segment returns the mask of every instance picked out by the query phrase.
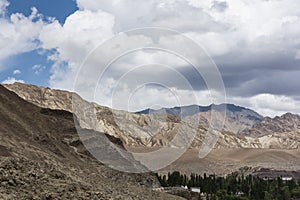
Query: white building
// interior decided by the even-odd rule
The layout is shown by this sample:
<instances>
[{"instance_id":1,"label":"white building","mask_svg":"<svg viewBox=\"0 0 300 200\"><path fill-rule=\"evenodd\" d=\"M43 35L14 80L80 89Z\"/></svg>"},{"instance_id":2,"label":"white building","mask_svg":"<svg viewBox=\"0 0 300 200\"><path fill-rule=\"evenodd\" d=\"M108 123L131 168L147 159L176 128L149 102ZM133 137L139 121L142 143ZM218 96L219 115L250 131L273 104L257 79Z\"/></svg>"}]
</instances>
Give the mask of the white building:
<instances>
[{"instance_id":1,"label":"white building","mask_svg":"<svg viewBox=\"0 0 300 200\"><path fill-rule=\"evenodd\" d=\"M191 187L190 191L191 189L191 192L200 193L201 192L200 189L201 188Z\"/></svg>"},{"instance_id":2,"label":"white building","mask_svg":"<svg viewBox=\"0 0 300 200\"><path fill-rule=\"evenodd\" d=\"M290 177L282 177L281 179L284 181L290 181L294 178Z\"/></svg>"}]
</instances>

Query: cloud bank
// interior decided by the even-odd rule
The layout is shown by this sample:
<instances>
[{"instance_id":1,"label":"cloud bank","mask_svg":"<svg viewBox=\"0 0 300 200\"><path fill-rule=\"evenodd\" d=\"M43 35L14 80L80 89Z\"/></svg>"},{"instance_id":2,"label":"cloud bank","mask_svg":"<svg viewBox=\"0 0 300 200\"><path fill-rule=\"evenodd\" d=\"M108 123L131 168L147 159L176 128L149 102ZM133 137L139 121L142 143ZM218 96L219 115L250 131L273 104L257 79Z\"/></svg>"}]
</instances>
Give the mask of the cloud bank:
<instances>
[{"instance_id":1,"label":"cloud bank","mask_svg":"<svg viewBox=\"0 0 300 200\"><path fill-rule=\"evenodd\" d=\"M4 30L0 37L0 47L6 47L5 51L0 49L0 61L12 55L38 48L55 52L48 58L56 63L52 66L49 83L52 87L72 90L73 84L77 73L82 63L92 50L118 33L137 28L148 27L161 27L175 30L192 39L205 49L219 68L225 84L228 101L255 109L262 114L271 116L278 115L288 112L300 113L299 103L300 97L298 86L300 73L300 5L297 0L254 0L250 2L245 0L223 1L209 0L205 1L187 0L168 0L164 1L152 0L147 1L127 0L120 1L116 0L107 1L103 0L77 0L78 10L70 15L62 25L56 20L43 21L38 18L38 11L34 8L31 15L26 17L21 14L14 14L8 19L0 19L0 25ZM118 61L118 65L114 65L98 98L99 103L108 105L110 100L108 96L112 93L112 85L117 82L120 73L140 64L148 64L152 66L149 70L172 83L172 77L158 65L152 65L156 63L167 65L179 71L191 84L196 89L195 93L204 104L211 103L203 80L195 80L193 68L180 58L162 52L138 51ZM175 101L164 96L164 90L159 87L155 88L152 86L139 92L139 97L148 99L144 101L136 99L132 110L139 109L150 105L152 101L156 104L160 103L169 107L177 105ZM187 96L193 91L185 90L174 82L172 90ZM136 85L128 83L122 92L131 92L136 89ZM7 1L0 0L0 9L1 13L5 12ZM136 38L129 42L139 42L144 39L146 43L148 38ZM148 76L147 72L139 73L138 80ZM120 98L119 108L127 109ZM180 45L180 41L172 40L174 47ZM187 99L183 104L191 104L195 103Z\"/></svg>"}]
</instances>

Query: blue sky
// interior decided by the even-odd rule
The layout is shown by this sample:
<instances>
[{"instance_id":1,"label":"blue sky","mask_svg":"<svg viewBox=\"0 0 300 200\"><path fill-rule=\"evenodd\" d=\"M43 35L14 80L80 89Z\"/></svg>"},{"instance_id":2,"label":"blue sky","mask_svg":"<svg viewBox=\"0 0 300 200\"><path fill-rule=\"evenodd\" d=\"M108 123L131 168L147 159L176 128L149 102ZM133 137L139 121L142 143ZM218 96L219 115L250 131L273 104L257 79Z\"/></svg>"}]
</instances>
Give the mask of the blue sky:
<instances>
[{"instance_id":1,"label":"blue sky","mask_svg":"<svg viewBox=\"0 0 300 200\"><path fill-rule=\"evenodd\" d=\"M167 0L163 1L157 0L142 1L126 0L0 0L0 83L12 83L16 81L66 90L73 90L75 79L83 62L95 47L99 47L104 42L112 38L118 33L137 28L150 27L159 27L174 30L191 39L204 48L216 64L222 76L226 91L227 102L233 103L251 108L264 115L274 116L284 114L285 112L300 113L300 95L299 91L300 63L300 0L263 1L259 0L254 0L250 2L246 0L207 0L203 1L195 0ZM157 63L163 63L178 71L192 85L195 90L188 90L174 80L168 71L158 66L149 69L151 73L145 71L134 76L133 80L140 81L155 77L158 81L168 81L174 94L186 96L193 94L197 96L198 102L185 98L183 105L196 104L207 105L211 103L223 103L208 97L213 93L218 97L217 91L207 91L204 83L201 78L197 78L191 66L169 55L165 55L160 52L145 52L141 51L131 55L121 61L111 69L97 93L100 98L95 101L100 104L126 110L123 99L116 100L115 105L111 105L111 96L117 84L122 85L119 96L123 96L140 88L131 81L120 83L120 74L124 73L136 66ZM160 88L151 86L136 93L135 100L130 107L134 109L148 108L151 104L171 107L179 104ZM149 38L145 33L141 37L132 37L122 42L130 44L146 43ZM160 38L165 42L170 42L174 48L182 46L179 40L168 38ZM97 58L100 59L110 54L109 50ZM98 68L90 73L97 73ZM149 77L153 73L159 75Z\"/></svg>"},{"instance_id":2,"label":"blue sky","mask_svg":"<svg viewBox=\"0 0 300 200\"><path fill-rule=\"evenodd\" d=\"M22 13L27 16L30 15L32 7L36 7L44 16L54 17L60 21L63 24L66 18L67 17L71 14L78 9L75 1L73 0L62 0L64 1L58 0L11 0L9 1L10 5L7 8L8 15L18 12Z\"/></svg>"},{"instance_id":3,"label":"blue sky","mask_svg":"<svg viewBox=\"0 0 300 200\"><path fill-rule=\"evenodd\" d=\"M22 80L27 83L43 86L49 86L50 69L54 62L48 60L47 57L49 55L48 50L41 53L42 49L34 49L34 50L16 55L12 56L5 60L5 64L4 69L0 74L0 82L12 77L18 80ZM10 0L9 5L6 10L6 18L9 18L12 14L17 13L22 13L26 16L29 16L31 13L31 8L36 7L39 12L43 14L43 19L47 21L46 17L53 17L59 21L62 25L67 17L78 9L75 1L71 0L62 1L60 0ZM14 70L19 70L21 73L14 74ZM35 66L41 66L38 72Z\"/></svg>"}]
</instances>

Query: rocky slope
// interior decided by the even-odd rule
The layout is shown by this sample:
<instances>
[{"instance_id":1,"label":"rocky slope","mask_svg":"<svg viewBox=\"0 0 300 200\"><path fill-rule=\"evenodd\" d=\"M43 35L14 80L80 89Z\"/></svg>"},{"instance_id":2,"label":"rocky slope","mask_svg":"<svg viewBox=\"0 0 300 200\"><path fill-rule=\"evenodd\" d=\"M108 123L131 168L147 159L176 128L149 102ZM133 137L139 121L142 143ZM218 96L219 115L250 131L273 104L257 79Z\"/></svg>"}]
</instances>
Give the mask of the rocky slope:
<instances>
[{"instance_id":1,"label":"rocky slope","mask_svg":"<svg viewBox=\"0 0 300 200\"><path fill-rule=\"evenodd\" d=\"M46 108L58 109L75 112L72 108L72 103L80 105L81 106L74 106L83 110L76 111L79 115L89 109L95 112L96 116L82 115L79 120L82 127L96 130L116 137L121 138L127 148L156 147L166 146L174 137L178 133L187 138L190 137L189 131L186 131L189 127L188 123L197 124L193 128L197 133L191 145L191 148L200 148L205 138L207 131L208 121L210 118L210 111L203 113L199 116L198 114L189 117L187 116L184 121L174 115L167 115L155 114L153 115L129 113L124 111L117 111L109 108L85 101L77 95L66 91L57 90L18 83L10 85L4 85L5 87L19 95L22 98L36 105ZM215 148L235 148L244 147L249 148L254 147L253 144L249 144L245 138L239 138L232 134L228 134L225 132L218 132L220 138ZM232 126L233 123L225 123L226 127ZM203 125L203 126L198 127L198 122ZM217 116L221 114L217 111ZM75 100L71 101L73 96ZM223 119L223 117L221 116L218 118ZM96 121L92 118L97 118Z\"/></svg>"},{"instance_id":2,"label":"rocky slope","mask_svg":"<svg viewBox=\"0 0 300 200\"><path fill-rule=\"evenodd\" d=\"M218 111L209 111L187 116L182 119L175 115L150 114L135 114L122 111L117 111L85 101L75 94L69 92L17 83L12 85L4 85L27 101L45 108L42 113L49 113L48 108L57 109L62 111L50 112L47 116L57 115L58 113L66 111L72 111L72 103L79 108L76 112L80 115L90 109L94 111L78 119L81 126L85 128L91 128L100 132L108 134L114 138L116 143L122 142L125 148L131 152L140 151L144 152L152 151L161 147L171 145L177 149L181 146L170 142L179 132L183 140L191 137L191 133L196 133L190 148L176 161L167 167L158 172L165 173L176 170L186 173L213 173L223 175L247 166L253 169L265 168L285 170L300 170L299 156L300 134L298 123L299 115L288 114L273 119L265 118L251 129L249 128L242 133L236 134L229 131L239 127L236 123L236 119L228 118L229 122L225 121L225 130L213 132L219 136L213 150L203 159L199 159L199 150L206 141L206 137L209 136L206 123L210 117L211 112L217 112L215 114L219 120L223 118ZM88 156L88 153L82 148L73 146L80 144L79 136L73 139L64 139L63 142L82 154ZM125 175L116 174L114 170L101 169L101 173L110 178L114 179L122 177L129 177ZM11 152L7 150L9 146L9 141L7 144L0 146L1 155L11 155ZM193 126L198 120L205 126ZM65 126L62 124L55 124L55 131L60 129L56 127ZM138 183L134 182L134 184L148 184L148 182L142 181L144 183ZM24 112L22 106L17 107L19 110ZM32 116L22 117L22 120L32 117ZM131 160L130 153L126 158ZM141 177L134 180L145 180ZM27 147L23 146L18 153L22 153L21 149ZM75 101L71 102L74 94ZM125 158L124 165L128 164ZM8 181L3 184L7 187ZM30 121L30 125L36 123ZM71 113L68 118L72 118ZM244 134L250 131L250 134ZM30 130L31 126L26 129Z\"/></svg>"},{"instance_id":3,"label":"rocky slope","mask_svg":"<svg viewBox=\"0 0 300 200\"><path fill-rule=\"evenodd\" d=\"M265 117L260 123L256 124L253 128L247 129L241 132L242 135L246 135L258 137L262 136L271 135L275 133L286 133L299 132L300 128L300 116L295 114L287 113L285 115L279 116L273 117L275 118Z\"/></svg>"},{"instance_id":4,"label":"rocky slope","mask_svg":"<svg viewBox=\"0 0 300 200\"><path fill-rule=\"evenodd\" d=\"M69 112L61 110L53 110L46 108L41 108L23 100L14 93L0 86L0 186L0 199L113 199L176 199L176 197L153 191L146 188L159 186L155 176L148 174L131 174L119 172L111 169L95 160L84 147L80 140L74 125L73 115ZM102 146L106 144L104 133L83 129L88 135L93 133L103 138ZM109 141L122 148L123 144L121 140L108 135ZM104 148L107 154L112 155L117 154L111 148ZM118 159L126 158L130 159L130 155Z\"/></svg>"},{"instance_id":5,"label":"rocky slope","mask_svg":"<svg viewBox=\"0 0 300 200\"><path fill-rule=\"evenodd\" d=\"M129 113L124 111L117 111L109 108L85 101L75 94L65 91L57 90L18 83L3 86L14 92L27 101L39 106L46 108L59 109L69 111L76 112L81 116L79 119L81 127L93 129L97 131L104 132L108 134L122 139L122 140L127 147L138 147L142 146L149 147L159 147L168 144L179 131L184 136L189 137L189 132L185 131L190 125L186 124L190 121L197 126L193 127L197 130L197 134L192 146L195 147L200 147L207 131L205 127L198 127L195 121L198 116L193 116L193 120L182 120L176 116L172 115L150 115ZM236 141L234 140L229 142L223 141L218 143L228 146L237 146ZM96 115L80 115L83 113L90 109L97 114ZM76 110L72 109L72 103L81 106L74 106L82 110Z\"/></svg>"},{"instance_id":6,"label":"rocky slope","mask_svg":"<svg viewBox=\"0 0 300 200\"><path fill-rule=\"evenodd\" d=\"M205 107L192 106L180 108L166 109L167 115L163 114L165 111L160 110L153 114L136 114L123 111L118 111L92 103L85 101L75 94L65 91L57 90L18 83L10 85L5 85L5 87L14 92L27 101L39 106L46 108L59 109L68 111L72 111L72 103L79 106L82 110L76 111L80 114L89 108L96 113L95 117L88 115L79 118L80 124L83 127L106 133L122 140L126 148L145 147L159 147L167 145L173 139L176 134L181 133L183 137L191 137L187 131L183 131L192 124L196 124L199 122L201 126L193 127L197 133L191 145L191 148L200 148L207 134L207 128L213 111L218 123L222 123L223 116L221 111L224 107L224 105L215 106L213 110L211 106ZM215 148L280 148L287 149L296 148L300 145L299 125L299 115L288 114L273 119L267 118L263 118L254 111L241 107L230 104L226 104L227 108L227 114L223 130L218 132L219 138ZM178 114L181 108L184 117L181 119ZM72 102L72 95L76 100ZM195 110L201 111L198 114Z\"/></svg>"},{"instance_id":7,"label":"rocky slope","mask_svg":"<svg viewBox=\"0 0 300 200\"><path fill-rule=\"evenodd\" d=\"M102 132L106 132L107 134L121 138L126 146L139 145L143 145L148 146L156 142L151 140L151 137L156 130L163 130L163 132L168 132L174 129L175 123L179 121L176 117L170 116L166 118L163 115L160 121L161 116L157 116L153 118L149 116L145 116L126 112L113 110L109 108L85 101L77 95L70 92L59 90L53 90L49 88L45 88L32 85L17 83L10 85L3 85L8 89L14 92L23 99L36 105L45 108L64 110L71 112L75 112L72 107L73 104L80 105L75 107L83 110L77 110L79 115L89 109L95 112L96 116L89 116L83 115L78 119L81 127L93 129ZM91 125L91 120L93 122L96 117L96 122Z\"/></svg>"}]
</instances>

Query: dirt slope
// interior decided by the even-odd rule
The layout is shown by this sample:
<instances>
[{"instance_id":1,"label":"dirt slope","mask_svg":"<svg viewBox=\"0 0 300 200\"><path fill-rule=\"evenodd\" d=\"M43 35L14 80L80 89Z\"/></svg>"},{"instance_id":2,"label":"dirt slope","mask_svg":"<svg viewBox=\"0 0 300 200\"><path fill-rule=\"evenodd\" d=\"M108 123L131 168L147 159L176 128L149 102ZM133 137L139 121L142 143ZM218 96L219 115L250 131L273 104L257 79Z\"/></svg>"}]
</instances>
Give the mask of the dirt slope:
<instances>
[{"instance_id":1,"label":"dirt slope","mask_svg":"<svg viewBox=\"0 0 300 200\"><path fill-rule=\"evenodd\" d=\"M27 102L20 98L14 93L0 86L0 184L0 199L111 199L176 199L176 197L153 191L149 188L158 186L156 178L150 174L133 174L123 173L113 170L98 162L89 154L79 140L74 124L73 115L67 111L44 109ZM109 139L121 147L123 142L116 138L110 137Z\"/></svg>"}]
</instances>

